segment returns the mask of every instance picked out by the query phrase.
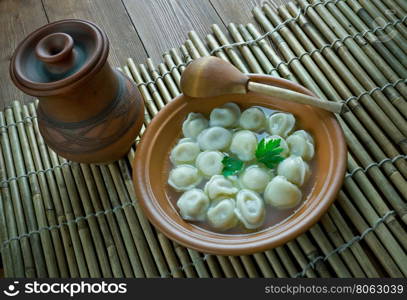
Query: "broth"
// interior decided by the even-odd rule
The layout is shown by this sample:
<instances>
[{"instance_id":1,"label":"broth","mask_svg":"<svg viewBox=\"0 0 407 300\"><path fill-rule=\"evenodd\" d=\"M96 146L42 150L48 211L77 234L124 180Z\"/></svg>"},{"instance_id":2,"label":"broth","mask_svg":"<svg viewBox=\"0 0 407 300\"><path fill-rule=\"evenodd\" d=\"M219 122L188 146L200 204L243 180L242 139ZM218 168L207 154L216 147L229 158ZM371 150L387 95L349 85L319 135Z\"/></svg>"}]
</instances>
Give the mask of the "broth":
<instances>
[{"instance_id":1,"label":"broth","mask_svg":"<svg viewBox=\"0 0 407 300\"><path fill-rule=\"evenodd\" d=\"M315 167L315 154L314 158L307 162L309 166L311 174L305 183L305 184L300 187L302 194L301 202L295 207L287 209L278 209L267 204L265 204L266 216L263 224L255 229L247 229L241 222L236 226L228 230L222 231L214 228L206 221L186 221L208 231L226 234L243 234L262 231L283 222L292 216L305 202L313 187L314 178L316 175L314 171ZM184 192L179 192L170 186L167 196L170 200L173 207L176 211L179 211L176 204L179 198ZM169 171L176 166L169 160L170 153L167 153L167 157L164 170L168 171L161 175L165 177L163 182L168 182ZM285 111L274 110L260 106L254 105L253 107L261 109L265 114L267 119L271 115L278 112L283 112ZM271 136L265 130L259 133L254 132L259 142L264 137ZM205 185L209 180L205 178L196 188L203 189ZM300 122L296 121L296 125L293 130L293 131L302 129ZM175 146L182 137L181 128L180 131L180 138L176 140L171 149ZM239 128L236 128L231 131L234 132L240 130ZM246 167L252 164L251 162L247 162ZM234 155L228 152L229 156L235 157ZM209 119L208 114L202 114ZM263 193L259 193L263 200Z\"/></svg>"}]
</instances>

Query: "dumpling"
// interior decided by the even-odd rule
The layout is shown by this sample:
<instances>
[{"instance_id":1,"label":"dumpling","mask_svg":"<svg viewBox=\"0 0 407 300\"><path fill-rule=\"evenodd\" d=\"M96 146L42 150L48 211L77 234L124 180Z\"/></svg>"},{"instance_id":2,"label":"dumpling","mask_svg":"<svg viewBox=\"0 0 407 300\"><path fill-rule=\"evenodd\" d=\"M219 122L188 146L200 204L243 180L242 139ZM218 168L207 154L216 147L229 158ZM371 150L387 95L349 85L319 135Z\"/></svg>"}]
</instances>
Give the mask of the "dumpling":
<instances>
[{"instance_id":1,"label":"dumpling","mask_svg":"<svg viewBox=\"0 0 407 300\"><path fill-rule=\"evenodd\" d=\"M300 189L295 185L287 180L284 176L275 176L270 182L267 186L264 195L264 199L266 203L274 207L281 209L286 209L291 208L296 206L300 203L302 196Z\"/></svg>"},{"instance_id":2,"label":"dumpling","mask_svg":"<svg viewBox=\"0 0 407 300\"><path fill-rule=\"evenodd\" d=\"M294 132L290 135L298 135L302 137L307 141L313 144L314 144L314 142L313 138L307 131L303 130L298 130Z\"/></svg>"},{"instance_id":3,"label":"dumpling","mask_svg":"<svg viewBox=\"0 0 407 300\"><path fill-rule=\"evenodd\" d=\"M202 131L198 136L197 140L199 145L202 150L223 150L227 148L230 144L232 137L232 133L226 129L222 127L211 127Z\"/></svg>"},{"instance_id":4,"label":"dumpling","mask_svg":"<svg viewBox=\"0 0 407 300\"><path fill-rule=\"evenodd\" d=\"M221 174L224 166L223 165L222 161L225 155L218 151L205 151L203 152L202 152L197 156L195 164L198 169L205 177L209 178L215 175Z\"/></svg>"},{"instance_id":5,"label":"dumpling","mask_svg":"<svg viewBox=\"0 0 407 300\"><path fill-rule=\"evenodd\" d=\"M209 197L211 200L221 197L230 197L234 195L238 192L238 188L235 187L232 181L229 180L225 177L221 175L214 175L206 184L204 190L205 192Z\"/></svg>"},{"instance_id":6,"label":"dumpling","mask_svg":"<svg viewBox=\"0 0 407 300\"><path fill-rule=\"evenodd\" d=\"M182 129L183 134L185 137L194 139L205 129L209 126L209 122L208 121L201 113L197 113L191 112L190 114L189 112L187 119L183 122Z\"/></svg>"},{"instance_id":7,"label":"dumpling","mask_svg":"<svg viewBox=\"0 0 407 300\"><path fill-rule=\"evenodd\" d=\"M226 230L231 228L237 225L238 221L235 212L235 201L232 199L223 199L213 205L209 209L207 213L207 218L211 226L217 229L222 230Z\"/></svg>"},{"instance_id":8,"label":"dumpling","mask_svg":"<svg viewBox=\"0 0 407 300\"><path fill-rule=\"evenodd\" d=\"M180 141L172 150L170 154L170 159L172 163L176 165L180 164L184 164L193 163L197 157L200 152L200 150L199 145L195 142L188 138L187 138L180 140Z\"/></svg>"},{"instance_id":9,"label":"dumpling","mask_svg":"<svg viewBox=\"0 0 407 300\"><path fill-rule=\"evenodd\" d=\"M267 185L270 181L272 179L272 175L271 170L266 169L261 167L257 165L251 165L243 171L240 177L240 183L243 188L252 190L261 193L264 191Z\"/></svg>"},{"instance_id":10,"label":"dumpling","mask_svg":"<svg viewBox=\"0 0 407 300\"><path fill-rule=\"evenodd\" d=\"M307 163L303 161L303 159L299 156L290 156L281 162L278 166L277 170L277 174L285 177L291 182L299 186L301 186L305 182L309 175L309 167Z\"/></svg>"},{"instance_id":11,"label":"dumpling","mask_svg":"<svg viewBox=\"0 0 407 300\"><path fill-rule=\"evenodd\" d=\"M189 142L196 142L195 139L191 138L184 138L186 137L182 138L178 141L178 144Z\"/></svg>"},{"instance_id":12,"label":"dumpling","mask_svg":"<svg viewBox=\"0 0 407 300\"><path fill-rule=\"evenodd\" d=\"M296 135L290 135L286 140L287 143L289 147L291 155L301 156L303 159L307 161L312 159L314 155L314 145L302 136L298 134Z\"/></svg>"},{"instance_id":13,"label":"dumpling","mask_svg":"<svg viewBox=\"0 0 407 300\"><path fill-rule=\"evenodd\" d=\"M272 135L267 137L267 139L271 140L272 139L280 139L280 143L279 147L283 149L283 152L280 153L281 156L286 157L289 155L289 148L287 143L285 139L282 137L278 135Z\"/></svg>"},{"instance_id":14,"label":"dumpling","mask_svg":"<svg viewBox=\"0 0 407 300\"><path fill-rule=\"evenodd\" d=\"M198 185L202 181L202 177L199 173L197 168L191 165L179 165L170 171L168 182L174 188L179 191L185 191L193 188Z\"/></svg>"},{"instance_id":15,"label":"dumpling","mask_svg":"<svg viewBox=\"0 0 407 300\"><path fill-rule=\"evenodd\" d=\"M213 109L210 115L210 120L209 122L210 126L215 126L226 127L226 128L235 126L238 122L240 115L240 109L238 105L234 103L230 102L231 103L227 103L220 107Z\"/></svg>"},{"instance_id":16,"label":"dumpling","mask_svg":"<svg viewBox=\"0 0 407 300\"><path fill-rule=\"evenodd\" d=\"M288 113L275 113L270 116L268 122L268 126L269 132L273 135L279 135L285 138L293 129L295 125L295 118L292 114Z\"/></svg>"},{"instance_id":17,"label":"dumpling","mask_svg":"<svg viewBox=\"0 0 407 300\"><path fill-rule=\"evenodd\" d=\"M246 130L242 130L237 132L233 135L232 141L230 147L230 152L236 155L240 160L245 161L249 161L255 158L255 154L257 146L258 141L256 135L252 131Z\"/></svg>"},{"instance_id":18,"label":"dumpling","mask_svg":"<svg viewBox=\"0 0 407 300\"><path fill-rule=\"evenodd\" d=\"M251 108L246 109L241 115L239 122L240 126L244 129L255 131L257 132L264 128L266 123L266 117L264 112L259 108L255 107L251 107Z\"/></svg>"},{"instance_id":19,"label":"dumpling","mask_svg":"<svg viewBox=\"0 0 407 300\"><path fill-rule=\"evenodd\" d=\"M194 188L183 193L177 202L177 205L180 211L180 215L181 215L183 219L187 220L196 221L203 221L206 217L206 213L210 203L209 199L205 193L200 189Z\"/></svg>"},{"instance_id":20,"label":"dumpling","mask_svg":"<svg viewBox=\"0 0 407 300\"><path fill-rule=\"evenodd\" d=\"M263 224L265 217L265 206L263 200L258 193L247 189L243 189L237 194L236 199L236 204L235 213L238 218L244 225L248 229L253 229L257 228Z\"/></svg>"}]
</instances>

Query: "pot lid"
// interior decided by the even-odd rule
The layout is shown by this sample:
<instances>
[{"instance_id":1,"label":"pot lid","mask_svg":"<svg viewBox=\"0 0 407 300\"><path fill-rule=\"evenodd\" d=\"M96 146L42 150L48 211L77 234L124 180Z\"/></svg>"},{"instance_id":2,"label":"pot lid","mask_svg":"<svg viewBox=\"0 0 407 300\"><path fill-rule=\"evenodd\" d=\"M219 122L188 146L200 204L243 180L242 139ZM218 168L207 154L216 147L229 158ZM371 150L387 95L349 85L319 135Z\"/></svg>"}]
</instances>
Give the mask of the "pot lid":
<instances>
[{"instance_id":1,"label":"pot lid","mask_svg":"<svg viewBox=\"0 0 407 300\"><path fill-rule=\"evenodd\" d=\"M72 19L54 22L46 25L29 34L18 46L13 55L10 66L10 74L13 81L19 89L28 94L35 96L47 96L59 94L68 91L85 82L101 69L105 63L108 55L108 40L106 34L96 25L88 21Z\"/></svg>"}]
</instances>

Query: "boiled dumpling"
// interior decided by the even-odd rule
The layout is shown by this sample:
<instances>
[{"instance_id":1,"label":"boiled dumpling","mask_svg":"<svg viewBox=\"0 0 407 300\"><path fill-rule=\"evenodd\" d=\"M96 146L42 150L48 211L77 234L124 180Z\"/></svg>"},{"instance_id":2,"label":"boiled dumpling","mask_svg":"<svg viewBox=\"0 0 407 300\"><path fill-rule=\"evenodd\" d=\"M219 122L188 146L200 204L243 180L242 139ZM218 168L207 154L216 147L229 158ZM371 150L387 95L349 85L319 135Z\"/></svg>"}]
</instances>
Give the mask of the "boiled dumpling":
<instances>
[{"instance_id":1,"label":"boiled dumpling","mask_svg":"<svg viewBox=\"0 0 407 300\"><path fill-rule=\"evenodd\" d=\"M207 119L200 113L196 113L190 112L192 113L189 113L187 118L184 122L182 126L182 130L183 134L186 138L190 138L194 139L205 129L209 126L209 123Z\"/></svg>"},{"instance_id":2,"label":"boiled dumpling","mask_svg":"<svg viewBox=\"0 0 407 300\"><path fill-rule=\"evenodd\" d=\"M222 230L226 230L231 228L237 225L238 221L235 212L235 201L232 199L223 199L216 203L211 207L209 209L207 213L207 217L210 225L217 229Z\"/></svg>"},{"instance_id":3,"label":"boiled dumpling","mask_svg":"<svg viewBox=\"0 0 407 300\"><path fill-rule=\"evenodd\" d=\"M168 182L174 188L179 191L185 191L193 188L201 182L202 178L199 173L197 168L191 165L179 165L170 171Z\"/></svg>"},{"instance_id":4,"label":"boiled dumpling","mask_svg":"<svg viewBox=\"0 0 407 300\"><path fill-rule=\"evenodd\" d=\"M180 214L184 220L198 221L202 221L206 218L206 213L210 203L209 199L205 193L200 189L195 188L184 192L177 202L177 205L180 210Z\"/></svg>"},{"instance_id":5,"label":"boiled dumpling","mask_svg":"<svg viewBox=\"0 0 407 300\"><path fill-rule=\"evenodd\" d=\"M309 175L309 167L307 163L303 161L303 159L299 156L290 156L283 161L278 165L277 174L285 177L291 182L299 186L301 186L305 182Z\"/></svg>"},{"instance_id":6,"label":"boiled dumpling","mask_svg":"<svg viewBox=\"0 0 407 300\"><path fill-rule=\"evenodd\" d=\"M230 144L232 137L231 132L226 129L222 127L211 127L202 131L198 136L197 140L199 145L202 150L223 150L227 148Z\"/></svg>"},{"instance_id":7,"label":"boiled dumpling","mask_svg":"<svg viewBox=\"0 0 407 300\"><path fill-rule=\"evenodd\" d=\"M210 115L210 120L209 122L210 126L215 126L226 127L226 128L235 126L238 122L240 115L240 109L238 105L234 103L230 102L231 103L227 103L220 107L213 109Z\"/></svg>"},{"instance_id":8,"label":"boiled dumpling","mask_svg":"<svg viewBox=\"0 0 407 300\"><path fill-rule=\"evenodd\" d=\"M185 139L180 140L178 144L173 148L170 154L170 159L172 163L176 165L180 164L184 164L193 163L197 157L200 152L200 149L198 144L189 138L185 138Z\"/></svg>"},{"instance_id":9,"label":"boiled dumpling","mask_svg":"<svg viewBox=\"0 0 407 300\"><path fill-rule=\"evenodd\" d=\"M227 176L227 178L233 185L234 186L239 189L241 188L241 187L238 176L236 175L231 175Z\"/></svg>"},{"instance_id":10,"label":"boiled dumpling","mask_svg":"<svg viewBox=\"0 0 407 300\"><path fill-rule=\"evenodd\" d=\"M273 135L279 135L285 138L293 129L295 125L295 118L292 114L288 113L275 113L269 117L268 124L269 132Z\"/></svg>"},{"instance_id":11,"label":"boiled dumpling","mask_svg":"<svg viewBox=\"0 0 407 300\"><path fill-rule=\"evenodd\" d=\"M238 188L236 188L232 181L229 180L225 177L221 175L214 175L206 184L204 189L206 194L208 195L210 199L215 199L221 197L229 197L234 195L238 192Z\"/></svg>"},{"instance_id":12,"label":"boiled dumpling","mask_svg":"<svg viewBox=\"0 0 407 300\"><path fill-rule=\"evenodd\" d=\"M265 208L263 200L258 193L247 189L243 189L237 194L236 199L236 207L235 212L238 218L244 225L248 229L253 229L257 228L263 224L265 217Z\"/></svg>"},{"instance_id":13,"label":"boiled dumpling","mask_svg":"<svg viewBox=\"0 0 407 300\"><path fill-rule=\"evenodd\" d=\"M292 136L297 135L298 135L304 138L304 139L312 144L314 144L314 142L313 138L307 131L303 130L298 130L296 131L291 134Z\"/></svg>"},{"instance_id":14,"label":"boiled dumpling","mask_svg":"<svg viewBox=\"0 0 407 300\"><path fill-rule=\"evenodd\" d=\"M307 161L312 159L314 155L314 145L301 135L297 134L298 135L292 135L287 138L286 141L289 147L291 155L301 156L303 159Z\"/></svg>"},{"instance_id":15,"label":"boiled dumpling","mask_svg":"<svg viewBox=\"0 0 407 300\"><path fill-rule=\"evenodd\" d=\"M271 205L274 207L281 209L286 209L291 208L296 206L300 203L302 195L301 191L297 186L290 182L283 176L275 176L267 186L264 194L264 198L266 203Z\"/></svg>"},{"instance_id":16,"label":"boiled dumpling","mask_svg":"<svg viewBox=\"0 0 407 300\"><path fill-rule=\"evenodd\" d=\"M209 178L215 175L221 174L222 171L224 166L223 165L222 161L225 155L218 151L204 151L199 154L196 159L195 165L199 170L205 177Z\"/></svg>"},{"instance_id":17,"label":"boiled dumpling","mask_svg":"<svg viewBox=\"0 0 407 300\"><path fill-rule=\"evenodd\" d=\"M280 143L279 147L283 149L283 150L280 154L281 156L286 157L289 155L289 148L287 143L285 139L278 135L272 135L266 138L269 140L274 139L280 139Z\"/></svg>"},{"instance_id":18,"label":"boiled dumpling","mask_svg":"<svg viewBox=\"0 0 407 300\"><path fill-rule=\"evenodd\" d=\"M244 129L255 131L259 131L265 127L266 121L266 117L263 111L259 108L255 107L251 107L251 108L246 109L241 115L239 122L241 127Z\"/></svg>"},{"instance_id":19,"label":"boiled dumpling","mask_svg":"<svg viewBox=\"0 0 407 300\"><path fill-rule=\"evenodd\" d=\"M252 165L247 168L244 171L240 177L240 183L243 188L252 190L261 193L264 191L267 185L270 181L272 177L272 175L271 170L266 169L261 167L257 165Z\"/></svg>"},{"instance_id":20,"label":"boiled dumpling","mask_svg":"<svg viewBox=\"0 0 407 300\"><path fill-rule=\"evenodd\" d=\"M232 141L230 147L230 152L236 155L240 160L245 161L249 161L255 158L255 154L257 146L257 138L255 134L251 131L247 130L243 130L236 132L233 136Z\"/></svg>"}]
</instances>

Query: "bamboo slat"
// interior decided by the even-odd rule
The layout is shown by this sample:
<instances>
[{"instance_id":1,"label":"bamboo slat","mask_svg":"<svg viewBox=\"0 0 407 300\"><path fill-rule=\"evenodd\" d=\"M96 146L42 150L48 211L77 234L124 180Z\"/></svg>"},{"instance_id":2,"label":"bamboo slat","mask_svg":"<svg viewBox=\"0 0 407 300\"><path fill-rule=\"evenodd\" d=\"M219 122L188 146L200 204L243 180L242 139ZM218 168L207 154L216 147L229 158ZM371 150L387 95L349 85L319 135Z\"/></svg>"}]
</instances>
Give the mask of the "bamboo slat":
<instances>
[{"instance_id":1,"label":"bamboo slat","mask_svg":"<svg viewBox=\"0 0 407 300\"><path fill-rule=\"evenodd\" d=\"M39 228L47 227L49 225L56 225L55 215L53 213L54 209L49 197L48 191L44 177L39 174L37 179L37 175L33 175L29 176L29 180L32 196L32 200L36 212ZM66 264L58 231L52 229L50 233L46 231L45 236L43 233L42 241L44 249L45 262L46 262L49 277L67 277ZM14 121L18 123L17 128L22 149L23 157L25 162L26 172L30 173L35 172L35 167L24 125L22 122L22 113L20 103L16 101L13 104Z\"/></svg>"},{"instance_id":2,"label":"bamboo slat","mask_svg":"<svg viewBox=\"0 0 407 300\"><path fill-rule=\"evenodd\" d=\"M272 271L267 265L266 263L259 263L261 262L265 262L265 259L260 252L256 254L254 254L254 258L262 272L265 277L271 277ZM238 33L234 24L230 24L229 27L232 32L233 39L237 42L243 42L243 40L239 33ZM248 48L243 48L239 50L241 50L243 55L246 56L246 60L251 59L253 62L254 57ZM253 270L249 259L245 257L243 260L245 266L249 268L248 272L252 276L256 276ZM249 61L249 65L252 69L254 71L258 73L263 73L260 66L257 62L251 63ZM194 59L199 58L199 56L195 50L193 44L188 47L192 50L190 54ZM280 248L281 255L287 256L283 248ZM288 261L290 260L285 260Z\"/></svg>"},{"instance_id":3,"label":"bamboo slat","mask_svg":"<svg viewBox=\"0 0 407 300\"><path fill-rule=\"evenodd\" d=\"M58 168L52 173L47 171L46 173L48 185L52 195L53 203L57 213L59 224L64 224L68 223L68 231L65 225L61 227L61 233L64 238L66 247L68 247L67 256L67 261L69 265L70 273L70 277L89 276L88 273L81 244L80 244L78 231L76 229L76 224L73 223L73 217L70 211L69 201L64 182L62 178L61 170ZM39 131L37 119L33 118L31 122L34 128L38 149L40 153L43 164L44 170L49 170L53 168L53 165L50 157L50 153L54 156L53 152L49 153L44 141ZM36 117L36 106L31 102L28 107L30 117Z\"/></svg>"},{"instance_id":4,"label":"bamboo slat","mask_svg":"<svg viewBox=\"0 0 407 300\"><path fill-rule=\"evenodd\" d=\"M362 5L375 21L380 25L388 21L388 14L382 14L376 5L381 4L377 1L372 1L360 0L361 5ZM392 37L403 51L407 54L407 41L404 36L403 38L403 33L405 33L405 29L403 25L404 24L398 24L387 29L389 34L391 34Z\"/></svg>"},{"instance_id":5,"label":"bamboo slat","mask_svg":"<svg viewBox=\"0 0 407 300\"><path fill-rule=\"evenodd\" d=\"M18 277L23 277L28 275L25 274L22 254L23 252L21 248L22 241L14 240L7 245L2 246L3 260L5 271L5 275L8 275ZM2 235L3 241L7 240L9 237L13 237L18 236L18 229L14 214L13 205L10 192L7 184L2 184L1 194L2 206L2 220L7 224L2 231ZM4 182L7 178L4 168L5 163L3 157L3 152L0 148L1 155L0 160L0 180ZM2 129L2 134L4 134L5 129ZM9 267L11 268L9 271L5 269ZM6 258L8 254L10 258ZM7 231L5 230L7 227Z\"/></svg>"},{"instance_id":6,"label":"bamboo slat","mask_svg":"<svg viewBox=\"0 0 407 300\"><path fill-rule=\"evenodd\" d=\"M0 114L1 145L0 152L0 238L3 263L6 277L161 277L188 278L253 277L407 277L407 160L406 86L407 64L405 16L407 11L404 0L337 0L299 0L277 8L264 4L253 9L253 15L260 26L229 23L226 34L216 25L211 26L212 32L203 39L193 30L178 49L170 49L156 65L150 58L144 64L128 59L121 71L136 83L146 104L144 125L127 157L108 165L89 165L73 163L57 156L44 142L39 131L36 116L36 102L25 105L16 102ZM305 233L284 245L264 252L241 256L220 256L204 254L184 247L168 239L148 222L134 194L131 175L131 166L137 144L154 116L180 93L180 78L187 64L198 57L214 55L232 63L243 72L261 73L284 78L303 84L324 100L345 101L351 111L337 116L348 143L348 172L336 201L318 223Z\"/></svg>"},{"instance_id":7,"label":"bamboo slat","mask_svg":"<svg viewBox=\"0 0 407 300\"><path fill-rule=\"evenodd\" d=\"M299 24L293 22L289 24L291 29L302 45L304 45L308 53L315 52L311 56L333 84L340 95L341 99L347 99L352 97L352 93L347 86L350 86L355 93L359 94L364 91L363 87L359 84L356 78L343 65L338 57L333 53L331 49L328 49L330 56L326 57L322 53L315 51L318 49L301 28ZM380 145L382 149L387 150L386 154L390 156L397 156L397 150L388 139L377 124L382 124L383 129L393 140L396 145L400 144L405 138L397 128L374 101L368 96L359 101L353 100L349 101L348 105L352 111L365 126ZM284 21L292 17L287 8L281 7L279 11ZM366 111L359 106L361 102L375 119L373 120ZM332 68L328 62L332 63Z\"/></svg>"},{"instance_id":8,"label":"bamboo slat","mask_svg":"<svg viewBox=\"0 0 407 300\"><path fill-rule=\"evenodd\" d=\"M385 30L389 30L387 29L383 30L379 30L375 32L375 33L385 46L393 53L404 66L406 66L407 62L404 61L406 55L402 50ZM372 28L377 28L379 25L358 2L354 0L347 1L347 3L352 9L357 16L372 30Z\"/></svg>"},{"instance_id":9,"label":"bamboo slat","mask_svg":"<svg viewBox=\"0 0 407 300\"><path fill-rule=\"evenodd\" d=\"M208 34L206 37L209 47L211 50L215 49L219 49L220 46L216 39L212 34ZM218 50L213 54L220 58L226 61L230 62L229 58L228 57L224 52L223 50Z\"/></svg>"},{"instance_id":10,"label":"bamboo slat","mask_svg":"<svg viewBox=\"0 0 407 300\"><path fill-rule=\"evenodd\" d=\"M188 249L192 261L198 261L196 265L197 267L198 274L200 274L205 277L208 277L205 268L200 262L199 254L198 254L194 251ZM163 95L164 101L169 102L171 99L171 97L165 86L166 85L161 84L160 87L161 87L160 91L164 91ZM162 83L160 76L160 75L153 70L154 66L151 60L149 60L148 63L150 71L151 72L155 72L155 78L156 80L161 82ZM140 65L140 69L143 70L144 75L145 75L144 79L147 80L151 80L148 76L146 67L144 65ZM131 189L132 189L132 185L130 176L127 176L129 180L125 181L128 182L127 186ZM185 260L186 257L184 251L181 257ZM135 74L138 71L133 67L132 70ZM157 97L155 101L162 101L162 99ZM183 262L186 266L190 264L189 262ZM172 91L173 93L176 91ZM154 105L156 104L151 104Z\"/></svg>"},{"instance_id":11,"label":"bamboo slat","mask_svg":"<svg viewBox=\"0 0 407 300\"><path fill-rule=\"evenodd\" d=\"M386 78L391 81L395 81L399 79L399 77L387 63L383 57L365 40L365 38L361 36L355 39L355 40L364 51L371 59L375 64L383 73ZM352 25L348 20L337 7L331 4L328 4L327 7L331 13L339 22L348 33L353 35L359 33ZM404 97L407 95L406 90L406 86L404 83L400 83L396 88L400 94ZM401 76L405 76L405 70Z\"/></svg>"},{"instance_id":12,"label":"bamboo slat","mask_svg":"<svg viewBox=\"0 0 407 300\"><path fill-rule=\"evenodd\" d=\"M387 62L391 67L401 78L405 78L407 76L406 71L405 64L407 64L406 60L407 58L402 52L398 53L401 57L394 56L390 49L387 49L384 43L370 31L368 27L353 11L346 2L338 2L337 6L346 17L352 24L353 26L348 25L349 29L352 33L354 35L360 32L366 32L365 37L368 41L376 50L380 55L380 57L387 61Z\"/></svg>"},{"instance_id":13,"label":"bamboo slat","mask_svg":"<svg viewBox=\"0 0 407 300\"><path fill-rule=\"evenodd\" d=\"M402 7L399 6L395 1L391 0L383 0L383 1L387 7L392 11L390 12L396 15L396 16L400 18L404 17L405 10L404 12L402 8Z\"/></svg>"},{"instance_id":14,"label":"bamboo slat","mask_svg":"<svg viewBox=\"0 0 407 300\"><path fill-rule=\"evenodd\" d=\"M249 73L249 71L247 67L241 60L235 50L236 49L230 48L225 48L225 51L229 57L230 61L239 69L244 73ZM226 36L221 30L218 25L215 24L211 26L212 31L213 30L214 34L218 40L219 45L226 45L231 44Z\"/></svg>"},{"instance_id":15,"label":"bamboo slat","mask_svg":"<svg viewBox=\"0 0 407 300\"><path fill-rule=\"evenodd\" d=\"M383 70L378 68L373 62L353 39L346 39L343 43L344 47L338 47L337 51L342 50L346 56L354 56L357 61L358 61L371 77L378 85L384 85L388 82L386 78L383 74ZM313 19L317 13L319 15L317 24L325 29L328 26L325 24L330 24L330 28L334 29L328 33L335 36L333 40L339 38L343 39L347 36L347 32L325 7L321 5L317 5L316 7L309 10L310 16ZM396 106L400 111L404 112L404 117L406 117L405 110L406 103L398 92L393 87L389 87L384 90L392 105L394 111ZM309 4L307 0L299 0L300 7L304 7ZM319 0L312 0L311 3L318 4ZM320 31L327 35L328 31ZM401 116L395 114L400 119L401 121ZM316 14L311 14L312 11Z\"/></svg>"}]
</instances>

